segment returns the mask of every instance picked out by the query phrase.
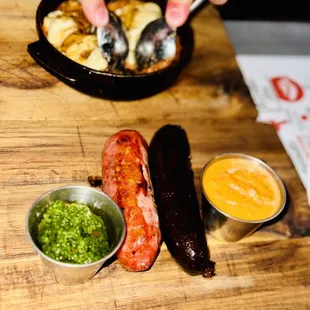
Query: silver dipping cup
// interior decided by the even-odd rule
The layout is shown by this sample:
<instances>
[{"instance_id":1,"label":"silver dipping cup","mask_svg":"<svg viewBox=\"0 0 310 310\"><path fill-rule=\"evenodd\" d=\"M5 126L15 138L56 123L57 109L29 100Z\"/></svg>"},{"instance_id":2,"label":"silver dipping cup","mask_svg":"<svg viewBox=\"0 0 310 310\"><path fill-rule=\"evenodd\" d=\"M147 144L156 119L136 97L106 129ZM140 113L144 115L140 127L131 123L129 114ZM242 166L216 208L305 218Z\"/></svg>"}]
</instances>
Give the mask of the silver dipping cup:
<instances>
[{"instance_id":1,"label":"silver dipping cup","mask_svg":"<svg viewBox=\"0 0 310 310\"><path fill-rule=\"evenodd\" d=\"M44 267L52 273L56 282L66 285L72 285L81 284L89 280L95 275L105 262L115 254L122 244L124 240L126 232L126 223L122 212L118 205L109 197L104 193L93 188L85 186L64 186L52 190L45 193L35 200L27 214L26 221L26 232L29 240L34 249L39 255L43 263ZM53 259L44 254L41 249L36 238L37 230L38 225L46 208L56 200L60 200L68 202L78 202L87 204L91 209L93 213L99 215L103 220L106 225L110 248L110 252L104 257L96 262L85 264L76 264L64 263Z\"/></svg>"},{"instance_id":2,"label":"silver dipping cup","mask_svg":"<svg viewBox=\"0 0 310 310\"><path fill-rule=\"evenodd\" d=\"M286 202L286 191L283 183L275 171L262 161L256 158L244 154L234 153L228 153L217 156L207 163L202 170L200 177L200 184L202 192L202 214L205 227L209 234L218 240L230 242L235 242L251 234L256 230L264 223L272 220L278 216L284 209ZM222 211L213 204L209 199L203 188L203 175L205 170L215 162L225 159L231 159L234 158L239 158L248 160L257 164L264 168L271 174L278 185L281 195L281 201L279 209L274 215L266 219L253 221L236 218Z\"/></svg>"}]
</instances>

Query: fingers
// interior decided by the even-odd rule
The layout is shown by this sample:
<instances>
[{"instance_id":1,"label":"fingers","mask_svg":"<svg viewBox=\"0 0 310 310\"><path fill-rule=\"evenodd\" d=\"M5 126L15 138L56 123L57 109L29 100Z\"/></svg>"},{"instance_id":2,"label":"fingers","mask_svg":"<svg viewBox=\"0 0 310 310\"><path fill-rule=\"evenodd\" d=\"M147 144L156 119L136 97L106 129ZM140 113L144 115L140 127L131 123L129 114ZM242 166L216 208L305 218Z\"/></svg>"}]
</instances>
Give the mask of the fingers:
<instances>
[{"instance_id":1,"label":"fingers","mask_svg":"<svg viewBox=\"0 0 310 310\"><path fill-rule=\"evenodd\" d=\"M167 23L171 29L175 29L183 25L187 19L189 14L189 9L192 2L192 0L168 0L165 17Z\"/></svg>"},{"instance_id":2,"label":"fingers","mask_svg":"<svg viewBox=\"0 0 310 310\"><path fill-rule=\"evenodd\" d=\"M189 13L190 5L192 4L193 0L168 0L165 17L166 21L170 28L175 29L183 25L186 21L188 17ZM210 2L217 5L221 5L227 2L227 0L210 0Z\"/></svg>"},{"instance_id":3,"label":"fingers","mask_svg":"<svg viewBox=\"0 0 310 310\"><path fill-rule=\"evenodd\" d=\"M221 5L226 3L228 1L226 0L211 0L209 1L216 5Z\"/></svg>"},{"instance_id":4,"label":"fingers","mask_svg":"<svg viewBox=\"0 0 310 310\"><path fill-rule=\"evenodd\" d=\"M108 12L105 4L103 0L80 0L81 3L85 14L90 23L97 27L104 26L108 23L109 19Z\"/></svg>"},{"instance_id":5,"label":"fingers","mask_svg":"<svg viewBox=\"0 0 310 310\"><path fill-rule=\"evenodd\" d=\"M165 17L168 24L173 30L183 25L186 21L188 17L189 13L189 9L191 4L193 0L168 0ZM105 4L103 0L80 0L81 4L82 4L85 15L90 22L97 27L101 26L105 26L108 22L109 18L107 9ZM224 4L228 0L211 0L209 1L215 4L218 5Z\"/></svg>"}]
</instances>

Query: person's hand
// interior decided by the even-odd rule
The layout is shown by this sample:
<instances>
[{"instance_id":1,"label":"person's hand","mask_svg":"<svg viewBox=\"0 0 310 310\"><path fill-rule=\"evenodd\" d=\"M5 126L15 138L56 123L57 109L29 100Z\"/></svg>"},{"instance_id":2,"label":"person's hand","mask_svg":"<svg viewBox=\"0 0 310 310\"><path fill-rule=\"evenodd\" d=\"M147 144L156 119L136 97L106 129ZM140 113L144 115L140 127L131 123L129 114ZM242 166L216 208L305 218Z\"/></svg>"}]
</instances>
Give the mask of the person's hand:
<instances>
[{"instance_id":1,"label":"person's hand","mask_svg":"<svg viewBox=\"0 0 310 310\"><path fill-rule=\"evenodd\" d=\"M189 13L189 9L191 4L194 0L168 0L165 16L167 23L173 30L183 25L186 21L188 17ZM109 18L107 9L104 0L80 0L83 7L84 12L87 18L95 27L104 26L108 23ZM228 0L210 0L210 2L217 5L223 4Z\"/></svg>"},{"instance_id":2,"label":"person's hand","mask_svg":"<svg viewBox=\"0 0 310 310\"><path fill-rule=\"evenodd\" d=\"M104 26L108 23L109 19L108 13L104 0L79 0L82 5L84 13L86 17L89 21L92 24L97 27Z\"/></svg>"},{"instance_id":3,"label":"person's hand","mask_svg":"<svg viewBox=\"0 0 310 310\"><path fill-rule=\"evenodd\" d=\"M171 29L175 29L183 25L186 21L189 15L189 10L193 0L168 0L165 16L167 24L168 24ZM224 4L228 0L210 0L211 3L218 5Z\"/></svg>"}]
</instances>

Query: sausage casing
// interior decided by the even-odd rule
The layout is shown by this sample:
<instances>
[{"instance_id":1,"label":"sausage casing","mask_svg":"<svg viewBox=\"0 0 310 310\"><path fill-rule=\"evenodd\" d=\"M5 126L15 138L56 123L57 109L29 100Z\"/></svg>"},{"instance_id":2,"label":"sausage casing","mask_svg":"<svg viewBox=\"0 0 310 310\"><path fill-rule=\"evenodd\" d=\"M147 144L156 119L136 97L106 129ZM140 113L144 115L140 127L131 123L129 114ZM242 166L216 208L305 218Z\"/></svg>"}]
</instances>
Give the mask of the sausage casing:
<instances>
[{"instance_id":1,"label":"sausage casing","mask_svg":"<svg viewBox=\"0 0 310 310\"><path fill-rule=\"evenodd\" d=\"M120 206L123 211L127 226L127 233L123 244L117 254L119 262L129 271L143 271L150 268L158 255L161 241L161 234L160 230L156 204L155 203L148 162L147 144L143 137L136 131L132 130L122 130L109 138L105 144L101 159L103 182L102 189L107 194Z\"/></svg>"},{"instance_id":2,"label":"sausage casing","mask_svg":"<svg viewBox=\"0 0 310 310\"><path fill-rule=\"evenodd\" d=\"M212 277L214 274L214 263L209 258L209 253L206 240L204 225L200 215L199 206L195 189L190 159L190 149L186 133L181 127L174 125L166 125L158 130L151 141L149 149L149 160L152 179L154 187L155 199L158 207L158 211L163 239L172 255L188 274L201 274L205 277Z\"/></svg>"}]
</instances>

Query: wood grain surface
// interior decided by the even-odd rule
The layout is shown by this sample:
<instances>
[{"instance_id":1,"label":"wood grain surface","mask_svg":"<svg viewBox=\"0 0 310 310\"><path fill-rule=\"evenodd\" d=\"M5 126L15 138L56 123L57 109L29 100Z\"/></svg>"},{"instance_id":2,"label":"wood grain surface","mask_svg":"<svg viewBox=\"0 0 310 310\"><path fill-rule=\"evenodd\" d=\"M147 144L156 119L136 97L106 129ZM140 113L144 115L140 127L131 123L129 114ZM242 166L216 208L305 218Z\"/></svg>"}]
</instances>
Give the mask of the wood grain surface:
<instances>
[{"instance_id":1,"label":"wood grain surface","mask_svg":"<svg viewBox=\"0 0 310 310\"><path fill-rule=\"evenodd\" d=\"M206 7L193 21L195 36L195 49L192 61L184 71L175 85L166 91L150 98L131 102L116 102L92 98L76 91L63 84L36 65L26 51L27 45L37 39L34 18L38 1L0 1L0 163L1 167L0 184L0 309L223 309L310 309L310 220L310 211L303 186L275 131L269 125L256 123L257 112L248 92L234 58L234 53L217 12L212 6ZM119 130L127 128L139 130L148 142L156 130L168 123L179 124L186 130L190 142L198 194L199 190L198 177L202 166L215 155L227 152L241 152L258 157L275 169L286 185L290 200L285 212L272 223L266 225L249 237L237 243L224 243L207 236L212 260L216 261L216 276L212 279L187 276L173 260L163 243L160 254L151 270L141 273L126 272L116 261L104 269L90 281L82 285L67 287L54 283L51 275L45 272L38 257L27 240L25 230L25 216L32 202L43 192L61 185L74 184L88 185L87 178L91 176L101 176L100 157L103 146L108 137Z\"/></svg>"}]
</instances>

